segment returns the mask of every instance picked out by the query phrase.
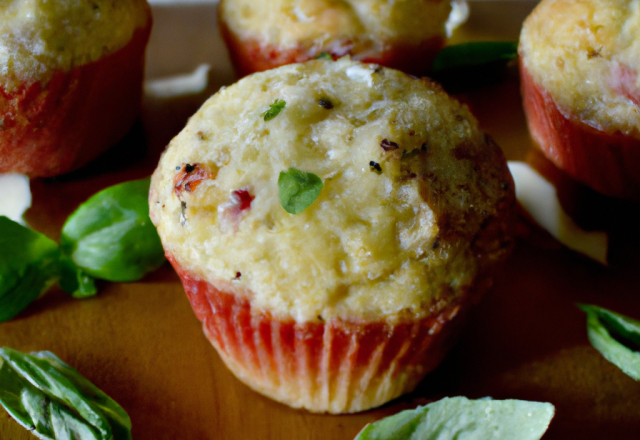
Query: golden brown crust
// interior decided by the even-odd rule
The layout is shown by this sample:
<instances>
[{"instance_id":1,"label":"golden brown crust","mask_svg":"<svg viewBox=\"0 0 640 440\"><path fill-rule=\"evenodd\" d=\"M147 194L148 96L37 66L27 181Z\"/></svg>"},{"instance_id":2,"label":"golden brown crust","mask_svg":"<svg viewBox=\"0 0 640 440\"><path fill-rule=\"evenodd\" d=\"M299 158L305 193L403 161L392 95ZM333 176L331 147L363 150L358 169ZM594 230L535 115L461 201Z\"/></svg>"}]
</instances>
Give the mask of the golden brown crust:
<instances>
[{"instance_id":1,"label":"golden brown crust","mask_svg":"<svg viewBox=\"0 0 640 440\"><path fill-rule=\"evenodd\" d=\"M222 0L219 10L219 24L237 73L241 76L287 64L313 59L323 52L337 58L347 55L364 62L377 63L418 75L426 74L435 55L444 44L445 26L451 7L448 1L403 0L391 3L377 0L352 0L345 2L331 2L324 0L307 0L301 1L281 0L249 6L245 0Z\"/></svg>"},{"instance_id":2,"label":"golden brown crust","mask_svg":"<svg viewBox=\"0 0 640 440\"><path fill-rule=\"evenodd\" d=\"M549 94L564 117L578 120L600 131L613 134L618 132L636 139L640 139L640 49L640 0L543 0L526 20L522 30L519 50L522 63L534 80Z\"/></svg>"}]
</instances>

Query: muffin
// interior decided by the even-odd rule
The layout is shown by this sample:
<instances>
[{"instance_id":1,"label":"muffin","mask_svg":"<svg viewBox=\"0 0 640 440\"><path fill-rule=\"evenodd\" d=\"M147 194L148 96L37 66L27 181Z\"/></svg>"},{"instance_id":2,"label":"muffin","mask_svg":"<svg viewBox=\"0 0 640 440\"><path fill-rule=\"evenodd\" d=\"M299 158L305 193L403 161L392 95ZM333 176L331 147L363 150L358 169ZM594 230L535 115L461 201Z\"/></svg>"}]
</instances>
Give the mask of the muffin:
<instances>
[{"instance_id":1,"label":"muffin","mask_svg":"<svg viewBox=\"0 0 640 440\"><path fill-rule=\"evenodd\" d=\"M221 0L219 7L219 21L221 31L237 74L241 76L286 64L304 61L315 58L324 52L336 58L349 54L353 59L380 64L418 75L426 73L435 55L444 45L446 33L445 26L451 10L450 0L403 0L391 2L379 0L351 0L339 2L324 0L281 0L257 2L249 0Z\"/></svg>"},{"instance_id":2,"label":"muffin","mask_svg":"<svg viewBox=\"0 0 640 440\"><path fill-rule=\"evenodd\" d=\"M441 360L458 332L470 305L491 285L496 269L511 250L515 217L514 186L501 151L482 131L466 107L448 97L436 83L411 77L395 70L344 59L337 61L309 61L251 75L211 97L169 145L153 175L150 192L150 213L167 255L182 280L186 293L205 333L231 371L254 390L287 404L317 412L355 412L378 406L410 390ZM323 182L317 199L296 215L286 212L284 174L306 174L310 182Z\"/></svg>"},{"instance_id":3,"label":"muffin","mask_svg":"<svg viewBox=\"0 0 640 440\"><path fill-rule=\"evenodd\" d=\"M133 123L140 109L144 66L144 53L151 27L150 8L145 0L40 1L14 0L0 4L0 173L15 172L35 176L54 176L79 167L98 155L125 135Z\"/></svg>"},{"instance_id":4,"label":"muffin","mask_svg":"<svg viewBox=\"0 0 640 440\"><path fill-rule=\"evenodd\" d=\"M640 79L637 72L640 67L640 8L637 1L625 0L543 0L526 20L522 30L519 48L524 105L532 137L549 159L558 167L579 181L606 195L640 200Z\"/></svg>"}]
</instances>

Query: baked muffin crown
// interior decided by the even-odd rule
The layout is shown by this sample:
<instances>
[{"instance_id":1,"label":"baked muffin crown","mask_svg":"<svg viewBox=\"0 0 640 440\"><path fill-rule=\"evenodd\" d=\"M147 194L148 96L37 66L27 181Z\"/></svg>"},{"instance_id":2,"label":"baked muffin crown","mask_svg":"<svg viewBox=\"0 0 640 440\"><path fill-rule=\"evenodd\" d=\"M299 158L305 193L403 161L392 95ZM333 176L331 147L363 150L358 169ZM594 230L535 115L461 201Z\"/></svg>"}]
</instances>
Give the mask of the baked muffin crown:
<instances>
[{"instance_id":1,"label":"baked muffin crown","mask_svg":"<svg viewBox=\"0 0 640 440\"><path fill-rule=\"evenodd\" d=\"M0 65L2 69L0 84L6 91L22 84L48 80L55 71L68 72L74 67L90 63L125 46L131 39L135 30L148 24L150 17L150 10L146 0L102 0L82 1L60 0L13 0L0 3Z\"/></svg>"},{"instance_id":2,"label":"baked muffin crown","mask_svg":"<svg viewBox=\"0 0 640 440\"><path fill-rule=\"evenodd\" d=\"M220 4L221 16L230 30L242 39L257 40L262 44L283 48L298 48L308 50L311 58L324 49L340 55L350 53L365 59L369 54L383 51L386 45L392 43L405 43L409 46L432 37L445 36L445 24L451 10L450 2L439 0L401 0L393 2L378 0L352 0L342 1L320 0L279 0L267 2L257 2L249 0L222 0Z\"/></svg>"},{"instance_id":3,"label":"baked muffin crown","mask_svg":"<svg viewBox=\"0 0 640 440\"><path fill-rule=\"evenodd\" d=\"M560 109L568 114L573 114L593 127L608 133L620 132L640 139L640 78L637 74L640 64L640 0L546 0L539 5L525 21L520 40L520 53L523 65L532 76L534 81L547 90Z\"/></svg>"},{"instance_id":4,"label":"baked muffin crown","mask_svg":"<svg viewBox=\"0 0 640 440\"><path fill-rule=\"evenodd\" d=\"M473 284L509 250L513 223L513 185L500 150L482 133L466 107L449 98L438 86L426 80L416 80L398 71L343 59L291 65L249 76L211 97L170 144L153 176L150 197L151 215L168 252L182 268L251 300L254 305L274 315L309 321L339 318L358 319L414 319L429 315L465 296ZM298 215L288 214L280 204L278 184L279 173L292 167L318 176L325 183L317 200ZM276 100L286 103L277 116L265 122L264 114Z\"/></svg>"}]
</instances>

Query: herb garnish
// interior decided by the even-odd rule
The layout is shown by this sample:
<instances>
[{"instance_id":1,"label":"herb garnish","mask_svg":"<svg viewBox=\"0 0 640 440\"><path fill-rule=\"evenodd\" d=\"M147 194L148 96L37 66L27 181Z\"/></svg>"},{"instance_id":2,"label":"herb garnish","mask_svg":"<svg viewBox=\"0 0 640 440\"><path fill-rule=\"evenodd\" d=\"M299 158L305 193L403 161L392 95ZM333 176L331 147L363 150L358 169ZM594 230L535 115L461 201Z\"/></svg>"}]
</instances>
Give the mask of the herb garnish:
<instances>
[{"instance_id":1,"label":"herb garnish","mask_svg":"<svg viewBox=\"0 0 640 440\"><path fill-rule=\"evenodd\" d=\"M423 152L427 151L427 145L423 143L421 147L422 148L414 148L414 149L410 151L406 150L403 150L401 156L401 160L409 158L422 152Z\"/></svg>"},{"instance_id":2,"label":"herb garnish","mask_svg":"<svg viewBox=\"0 0 640 440\"><path fill-rule=\"evenodd\" d=\"M27 354L6 347L0 349L0 403L17 422L41 439L53 440L58 439L95 440L131 440L131 420L125 411L113 400L76 371L52 353L46 351Z\"/></svg>"},{"instance_id":3,"label":"herb garnish","mask_svg":"<svg viewBox=\"0 0 640 440\"><path fill-rule=\"evenodd\" d=\"M67 220L62 230L61 245L63 252L69 256L77 266L93 277L112 281L125 282L138 280L146 273L159 267L164 261L164 252L155 227L150 221L148 211L148 195L150 178L115 185L97 193L79 207Z\"/></svg>"},{"instance_id":4,"label":"herb garnish","mask_svg":"<svg viewBox=\"0 0 640 440\"><path fill-rule=\"evenodd\" d=\"M96 194L78 208L67 220L63 228L60 246L44 235L0 215L0 322L13 318L41 294L57 282L64 291L76 298L83 298L97 294L94 278L116 281L135 281L164 262L164 253L158 235L148 216L148 202L149 178L110 187Z\"/></svg>"},{"instance_id":5,"label":"herb garnish","mask_svg":"<svg viewBox=\"0 0 640 440\"><path fill-rule=\"evenodd\" d=\"M58 246L55 242L44 235L21 225L4 216L0 216L0 322L11 319L26 307L42 293L55 283L59 275L59 261L60 255Z\"/></svg>"},{"instance_id":6,"label":"herb garnish","mask_svg":"<svg viewBox=\"0 0 640 440\"><path fill-rule=\"evenodd\" d=\"M285 100L275 99L274 103L270 104L270 108L262 114L264 121L269 121L275 118L285 108L286 104Z\"/></svg>"},{"instance_id":7,"label":"herb garnish","mask_svg":"<svg viewBox=\"0 0 640 440\"><path fill-rule=\"evenodd\" d=\"M500 81L505 78L507 64L517 57L518 42L471 42L445 47L436 56L428 76L442 84L446 91L450 93L458 93Z\"/></svg>"},{"instance_id":8,"label":"herb garnish","mask_svg":"<svg viewBox=\"0 0 640 440\"><path fill-rule=\"evenodd\" d=\"M280 201L285 211L291 214L298 214L302 212L316 200L322 190L323 184L322 180L315 174L301 171L292 167L287 171L280 172L278 181Z\"/></svg>"},{"instance_id":9,"label":"herb garnish","mask_svg":"<svg viewBox=\"0 0 640 440\"><path fill-rule=\"evenodd\" d=\"M446 71L461 69L466 69L500 61L505 62L516 58L517 54L518 42L469 42L446 47L439 52L434 60L431 72L433 74L439 74Z\"/></svg>"},{"instance_id":10,"label":"herb garnish","mask_svg":"<svg viewBox=\"0 0 640 440\"><path fill-rule=\"evenodd\" d=\"M328 60L333 61L333 57L330 53L326 52L322 51L324 52L320 52L315 58L315 59Z\"/></svg>"},{"instance_id":11,"label":"herb garnish","mask_svg":"<svg viewBox=\"0 0 640 440\"><path fill-rule=\"evenodd\" d=\"M504 440L539 440L546 431L555 411L554 406L548 403L514 400L494 400L490 399L470 400L464 397L453 397L440 400L412 410L407 410L368 425L359 433L355 440L398 440L444 438L458 438Z\"/></svg>"},{"instance_id":12,"label":"herb garnish","mask_svg":"<svg viewBox=\"0 0 640 440\"><path fill-rule=\"evenodd\" d=\"M619 339L627 341L637 346L640 345L640 321L635 320L594 305L580 304L578 305L587 315L587 324L588 336L591 343L608 361L620 368L623 372L637 381L640 381L640 352L631 349L614 338L612 334Z\"/></svg>"}]
</instances>

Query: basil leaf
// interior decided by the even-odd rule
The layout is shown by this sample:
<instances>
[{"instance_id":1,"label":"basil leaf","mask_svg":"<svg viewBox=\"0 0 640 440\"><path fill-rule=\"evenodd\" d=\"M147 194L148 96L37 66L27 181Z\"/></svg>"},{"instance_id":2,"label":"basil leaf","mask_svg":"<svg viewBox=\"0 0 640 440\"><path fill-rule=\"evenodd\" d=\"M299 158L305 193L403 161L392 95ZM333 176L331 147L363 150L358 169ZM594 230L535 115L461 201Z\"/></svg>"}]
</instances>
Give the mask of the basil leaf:
<instances>
[{"instance_id":1,"label":"basil leaf","mask_svg":"<svg viewBox=\"0 0 640 440\"><path fill-rule=\"evenodd\" d=\"M93 277L113 281L124 282L138 280L146 273L159 267L164 262L164 252L156 230L148 215L148 195L150 178L124 183L110 187L96 194L80 206L67 220L62 230L61 245L63 252L70 257L77 266Z\"/></svg>"},{"instance_id":2,"label":"basil leaf","mask_svg":"<svg viewBox=\"0 0 640 440\"><path fill-rule=\"evenodd\" d=\"M5 347L0 349L0 403L18 423L42 439L109 440L131 440L131 421L126 412L114 401L52 353L46 351L27 354Z\"/></svg>"},{"instance_id":3,"label":"basil leaf","mask_svg":"<svg viewBox=\"0 0 640 440\"><path fill-rule=\"evenodd\" d=\"M315 174L301 171L294 168L289 168L289 170L280 172L278 181L280 202L285 210L291 214L299 214L312 204L317 198L322 190L323 184L322 180Z\"/></svg>"},{"instance_id":4,"label":"basil leaf","mask_svg":"<svg viewBox=\"0 0 640 440\"><path fill-rule=\"evenodd\" d=\"M276 99L272 105L271 103L269 110L265 111L261 116L263 116L264 121L269 121L275 118L286 106L286 102L283 100Z\"/></svg>"},{"instance_id":5,"label":"basil leaf","mask_svg":"<svg viewBox=\"0 0 640 440\"><path fill-rule=\"evenodd\" d=\"M326 52L320 52L315 58L315 59L328 60L333 61L333 57L330 53Z\"/></svg>"},{"instance_id":6,"label":"basil leaf","mask_svg":"<svg viewBox=\"0 0 640 440\"><path fill-rule=\"evenodd\" d=\"M44 235L21 225L4 216L0 216L0 323L14 317L54 283L58 277L58 267L59 251L58 246L55 242Z\"/></svg>"},{"instance_id":7,"label":"basil leaf","mask_svg":"<svg viewBox=\"0 0 640 440\"><path fill-rule=\"evenodd\" d=\"M61 254L60 265L60 277L59 284L62 289L73 297L76 298L84 298L94 296L97 294L97 290L94 279L75 264L68 256Z\"/></svg>"},{"instance_id":8,"label":"basil leaf","mask_svg":"<svg viewBox=\"0 0 640 440\"><path fill-rule=\"evenodd\" d=\"M465 69L497 62L505 62L517 58L517 54L518 42L470 42L446 47L439 52L433 62L431 73L436 75L445 71L454 70Z\"/></svg>"},{"instance_id":9,"label":"basil leaf","mask_svg":"<svg viewBox=\"0 0 640 440\"><path fill-rule=\"evenodd\" d=\"M505 440L539 440L546 431L555 411L554 406L548 403L513 400L493 400L489 399L471 400L461 397L443 399L413 410L407 410L368 425L357 435L356 440L405 440L444 439Z\"/></svg>"},{"instance_id":10,"label":"basil leaf","mask_svg":"<svg viewBox=\"0 0 640 440\"><path fill-rule=\"evenodd\" d=\"M587 329L590 342L608 361L620 368L623 372L637 381L640 381L640 353L629 348L612 337L611 333L636 344L640 344L640 322L597 306L584 304L577 305L587 314Z\"/></svg>"}]
</instances>

